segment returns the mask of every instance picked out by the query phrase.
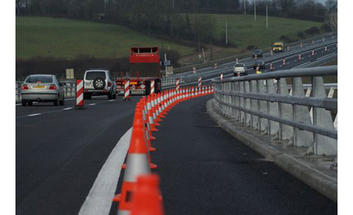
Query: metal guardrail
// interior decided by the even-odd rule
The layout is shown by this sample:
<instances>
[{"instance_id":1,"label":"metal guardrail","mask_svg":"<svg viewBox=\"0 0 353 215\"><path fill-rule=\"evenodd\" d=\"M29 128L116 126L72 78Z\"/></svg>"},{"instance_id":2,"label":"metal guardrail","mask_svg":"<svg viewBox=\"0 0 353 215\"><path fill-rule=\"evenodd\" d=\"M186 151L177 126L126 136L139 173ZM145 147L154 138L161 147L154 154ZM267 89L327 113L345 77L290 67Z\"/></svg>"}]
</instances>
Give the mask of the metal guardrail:
<instances>
[{"instance_id":1,"label":"metal guardrail","mask_svg":"<svg viewBox=\"0 0 353 215\"><path fill-rule=\"evenodd\" d=\"M279 141L284 142L295 147L308 147L307 153L312 153L318 155L337 155L337 132L336 128L337 120L333 123L332 116L337 115L337 100L334 96L334 90L337 90L337 84L324 85L323 76L337 76L337 66L327 66L325 67L316 67L304 69L294 69L261 74L237 77L221 80L213 80L215 91L215 107L221 114L257 131L261 132L270 136L272 142ZM311 77L311 85L301 83L303 77ZM291 79L291 85L286 84L288 79ZM330 89L327 96L326 88Z\"/></svg>"},{"instance_id":2,"label":"metal guardrail","mask_svg":"<svg viewBox=\"0 0 353 215\"><path fill-rule=\"evenodd\" d=\"M75 97L76 93L76 85L75 81L67 80L65 81L60 81L60 83L63 83L64 95L65 98L70 98ZM16 81L16 103L21 102L21 87L22 81Z\"/></svg>"}]
</instances>

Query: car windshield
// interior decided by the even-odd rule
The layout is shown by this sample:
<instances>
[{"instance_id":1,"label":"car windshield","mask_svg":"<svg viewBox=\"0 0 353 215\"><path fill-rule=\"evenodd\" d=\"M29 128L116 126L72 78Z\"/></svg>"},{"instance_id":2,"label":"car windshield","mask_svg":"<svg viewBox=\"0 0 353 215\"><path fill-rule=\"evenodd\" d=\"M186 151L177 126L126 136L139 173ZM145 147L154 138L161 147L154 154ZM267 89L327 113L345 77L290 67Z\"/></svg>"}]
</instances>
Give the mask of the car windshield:
<instances>
[{"instance_id":1,"label":"car windshield","mask_svg":"<svg viewBox=\"0 0 353 215\"><path fill-rule=\"evenodd\" d=\"M52 83L53 81L53 80L52 76L29 76L26 81L26 83Z\"/></svg>"},{"instance_id":2,"label":"car windshield","mask_svg":"<svg viewBox=\"0 0 353 215\"><path fill-rule=\"evenodd\" d=\"M92 71L86 73L86 80L95 80L97 78L101 78L105 79L105 72L95 71L90 72Z\"/></svg>"}]
</instances>

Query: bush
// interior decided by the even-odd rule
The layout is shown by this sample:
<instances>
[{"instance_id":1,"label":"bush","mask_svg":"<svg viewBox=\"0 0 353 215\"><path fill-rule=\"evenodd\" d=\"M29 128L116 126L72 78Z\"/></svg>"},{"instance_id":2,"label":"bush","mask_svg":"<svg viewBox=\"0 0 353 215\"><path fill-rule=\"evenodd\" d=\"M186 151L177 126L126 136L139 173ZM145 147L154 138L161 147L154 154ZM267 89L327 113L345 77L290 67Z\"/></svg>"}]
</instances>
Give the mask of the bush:
<instances>
[{"instance_id":1,"label":"bush","mask_svg":"<svg viewBox=\"0 0 353 215\"><path fill-rule=\"evenodd\" d=\"M304 32L298 32L297 35L300 39L304 39L305 37L305 36Z\"/></svg>"},{"instance_id":2,"label":"bush","mask_svg":"<svg viewBox=\"0 0 353 215\"><path fill-rule=\"evenodd\" d=\"M317 27L312 27L304 31L305 33L310 35L319 34L320 32L319 28Z\"/></svg>"},{"instance_id":3,"label":"bush","mask_svg":"<svg viewBox=\"0 0 353 215\"><path fill-rule=\"evenodd\" d=\"M320 27L320 31L324 33L329 32L331 32L331 28L329 24L325 23L326 24L322 24Z\"/></svg>"},{"instance_id":4,"label":"bush","mask_svg":"<svg viewBox=\"0 0 353 215\"><path fill-rule=\"evenodd\" d=\"M248 45L247 48L247 50L251 50L249 51L256 49L256 46L252 45Z\"/></svg>"},{"instance_id":5,"label":"bush","mask_svg":"<svg viewBox=\"0 0 353 215\"><path fill-rule=\"evenodd\" d=\"M285 35L283 35L278 39L286 43L294 42L293 41L293 40L287 36Z\"/></svg>"}]
</instances>

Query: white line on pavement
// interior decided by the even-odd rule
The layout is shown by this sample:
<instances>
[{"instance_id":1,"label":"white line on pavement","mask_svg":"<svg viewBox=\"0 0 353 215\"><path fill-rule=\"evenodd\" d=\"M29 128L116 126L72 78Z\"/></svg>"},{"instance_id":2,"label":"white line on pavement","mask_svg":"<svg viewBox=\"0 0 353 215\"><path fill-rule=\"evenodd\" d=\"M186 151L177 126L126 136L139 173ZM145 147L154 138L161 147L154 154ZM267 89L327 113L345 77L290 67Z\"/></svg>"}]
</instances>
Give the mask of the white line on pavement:
<instances>
[{"instance_id":1,"label":"white line on pavement","mask_svg":"<svg viewBox=\"0 0 353 215\"><path fill-rule=\"evenodd\" d=\"M92 104L88 104L91 106L96 105L96 103L90 103Z\"/></svg>"},{"instance_id":2,"label":"white line on pavement","mask_svg":"<svg viewBox=\"0 0 353 215\"><path fill-rule=\"evenodd\" d=\"M112 200L114 196L117 184L120 176L121 168L128 150L130 143L132 128L130 128L120 139L110 154L108 158L101 169L82 206L79 212L79 215L108 215L110 211Z\"/></svg>"},{"instance_id":3,"label":"white line on pavement","mask_svg":"<svg viewBox=\"0 0 353 215\"><path fill-rule=\"evenodd\" d=\"M26 115L29 117L41 115L41 113L34 113L36 114L32 114Z\"/></svg>"},{"instance_id":4,"label":"white line on pavement","mask_svg":"<svg viewBox=\"0 0 353 215\"><path fill-rule=\"evenodd\" d=\"M112 99L110 100L108 101L111 102L115 101L116 100Z\"/></svg>"},{"instance_id":5,"label":"white line on pavement","mask_svg":"<svg viewBox=\"0 0 353 215\"><path fill-rule=\"evenodd\" d=\"M73 109L71 108L73 107L68 107L63 109L64 111L69 110Z\"/></svg>"}]
</instances>

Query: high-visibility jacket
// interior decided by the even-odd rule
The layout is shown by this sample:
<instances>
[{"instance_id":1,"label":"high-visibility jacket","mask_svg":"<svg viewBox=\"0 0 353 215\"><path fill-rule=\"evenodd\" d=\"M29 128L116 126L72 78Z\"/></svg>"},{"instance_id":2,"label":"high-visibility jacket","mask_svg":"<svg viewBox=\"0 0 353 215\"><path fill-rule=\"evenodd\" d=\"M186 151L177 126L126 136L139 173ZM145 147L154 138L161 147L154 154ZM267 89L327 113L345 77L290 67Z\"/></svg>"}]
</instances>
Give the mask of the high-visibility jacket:
<instances>
[{"instance_id":1,"label":"high-visibility jacket","mask_svg":"<svg viewBox=\"0 0 353 215\"><path fill-rule=\"evenodd\" d=\"M263 73L259 70L256 70L256 74L261 74Z\"/></svg>"}]
</instances>

